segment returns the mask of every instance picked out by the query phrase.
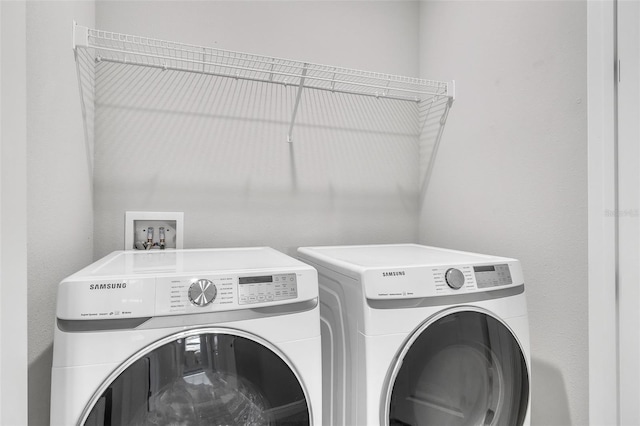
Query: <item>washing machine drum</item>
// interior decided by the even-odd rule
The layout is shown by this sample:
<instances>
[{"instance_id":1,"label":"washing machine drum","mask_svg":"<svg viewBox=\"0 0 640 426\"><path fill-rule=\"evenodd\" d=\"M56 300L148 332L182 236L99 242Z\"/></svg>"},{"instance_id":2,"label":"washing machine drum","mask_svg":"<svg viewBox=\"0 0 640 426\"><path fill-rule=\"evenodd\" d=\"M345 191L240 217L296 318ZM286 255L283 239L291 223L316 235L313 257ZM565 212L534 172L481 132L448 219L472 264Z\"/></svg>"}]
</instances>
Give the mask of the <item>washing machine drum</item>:
<instances>
[{"instance_id":1,"label":"washing machine drum","mask_svg":"<svg viewBox=\"0 0 640 426\"><path fill-rule=\"evenodd\" d=\"M84 421L84 426L111 425L250 425L310 424L308 404L299 380L285 361L267 346L249 338L228 333L200 333L176 338L134 358L101 393L97 394Z\"/></svg>"},{"instance_id":2,"label":"washing machine drum","mask_svg":"<svg viewBox=\"0 0 640 426\"><path fill-rule=\"evenodd\" d=\"M509 329L501 322L491 316L481 312L463 311L447 315L417 331L397 364L391 382L392 389L387 409L389 425L405 425L472 426L481 425L514 426L523 424L528 404L529 394L528 372L524 355L517 341Z\"/></svg>"}]
</instances>

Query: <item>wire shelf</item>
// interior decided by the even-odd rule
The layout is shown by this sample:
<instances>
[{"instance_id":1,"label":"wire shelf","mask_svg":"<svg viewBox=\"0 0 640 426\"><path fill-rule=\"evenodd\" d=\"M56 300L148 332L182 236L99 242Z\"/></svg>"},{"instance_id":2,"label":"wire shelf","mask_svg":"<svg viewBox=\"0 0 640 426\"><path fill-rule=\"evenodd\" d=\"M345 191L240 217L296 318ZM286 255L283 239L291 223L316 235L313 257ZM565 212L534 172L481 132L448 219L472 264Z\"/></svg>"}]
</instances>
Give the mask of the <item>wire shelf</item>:
<instances>
[{"instance_id":1,"label":"wire shelf","mask_svg":"<svg viewBox=\"0 0 640 426\"><path fill-rule=\"evenodd\" d=\"M431 150L429 170L433 163L449 111L455 98L455 82L444 82L358 70L218 49L99 30L81 26L74 22L73 29L73 42L85 130L85 139L91 152L95 137L95 125L96 87L108 85L110 90L129 90L133 84L139 84L139 77L150 71L164 75L163 71L191 73L284 86L295 93L286 140L292 142L292 136L302 92L309 89L320 91L315 93L337 93L397 101L387 104L392 110L399 105L416 107L416 123L421 146L427 146ZM138 68L144 74L121 71L131 66ZM117 75L111 74L107 78L104 70L120 69ZM423 188L430 178L428 173Z\"/></svg>"},{"instance_id":2,"label":"wire shelf","mask_svg":"<svg viewBox=\"0 0 640 426\"><path fill-rule=\"evenodd\" d=\"M453 100L453 83L436 81L328 66L292 60L231 51L98 30L74 25L74 50L83 49L90 50L95 62L110 62L217 76L293 86L304 88L398 100L420 102L445 97Z\"/></svg>"}]
</instances>

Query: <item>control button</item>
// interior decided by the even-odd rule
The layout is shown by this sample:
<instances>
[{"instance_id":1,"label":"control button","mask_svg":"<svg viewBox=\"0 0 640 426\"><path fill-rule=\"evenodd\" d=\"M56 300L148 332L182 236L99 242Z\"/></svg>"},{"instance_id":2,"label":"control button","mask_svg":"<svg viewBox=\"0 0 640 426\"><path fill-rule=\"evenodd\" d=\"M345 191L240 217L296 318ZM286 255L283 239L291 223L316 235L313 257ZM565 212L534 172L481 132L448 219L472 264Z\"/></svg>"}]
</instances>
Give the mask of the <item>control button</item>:
<instances>
[{"instance_id":1,"label":"control button","mask_svg":"<svg viewBox=\"0 0 640 426\"><path fill-rule=\"evenodd\" d=\"M205 279L199 279L191 284L188 291L188 297L192 304L199 307L203 307L209 304L215 300L217 293L217 289L215 285L209 280Z\"/></svg>"},{"instance_id":2,"label":"control button","mask_svg":"<svg viewBox=\"0 0 640 426\"><path fill-rule=\"evenodd\" d=\"M449 268L445 273L445 280L449 287L455 290L459 289L463 286L465 282L465 278L463 273L459 269L453 268Z\"/></svg>"}]
</instances>

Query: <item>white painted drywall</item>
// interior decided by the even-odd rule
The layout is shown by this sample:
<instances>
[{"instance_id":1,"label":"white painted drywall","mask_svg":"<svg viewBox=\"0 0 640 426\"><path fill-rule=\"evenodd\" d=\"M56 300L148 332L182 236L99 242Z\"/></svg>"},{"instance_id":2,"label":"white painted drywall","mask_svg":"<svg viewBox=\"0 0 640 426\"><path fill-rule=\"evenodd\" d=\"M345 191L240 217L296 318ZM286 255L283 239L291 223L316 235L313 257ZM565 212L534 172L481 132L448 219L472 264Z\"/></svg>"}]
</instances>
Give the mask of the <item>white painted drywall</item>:
<instances>
[{"instance_id":1,"label":"white painted drywall","mask_svg":"<svg viewBox=\"0 0 640 426\"><path fill-rule=\"evenodd\" d=\"M438 79L455 79L459 95L449 117L430 184L420 211L420 243L515 257L523 262L530 316L533 379L532 402L532 423L538 425L588 425L587 237L586 2L560 1L548 2L429 1L421 3L420 51L422 76Z\"/></svg>"},{"instance_id":2,"label":"white painted drywall","mask_svg":"<svg viewBox=\"0 0 640 426\"><path fill-rule=\"evenodd\" d=\"M620 2L617 6L617 52L620 63L617 90L618 107L617 112L617 197L618 204L617 211L609 214L610 221L617 217L618 233L618 265L617 274L619 361L619 406L619 425L640 424L640 332L640 289L638 284L640 280L640 220L640 124L638 120L640 113L640 2Z\"/></svg>"},{"instance_id":3,"label":"white painted drywall","mask_svg":"<svg viewBox=\"0 0 640 426\"><path fill-rule=\"evenodd\" d=\"M588 2L587 10L588 34L588 154L589 248L588 267L589 299L589 422L594 425L611 426L619 424L618 383L619 370L618 365L618 295L616 279L617 269L617 217L616 176L615 109L614 44L615 37L614 2Z\"/></svg>"},{"instance_id":4,"label":"white painted drywall","mask_svg":"<svg viewBox=\"0 0 640 426\"><path fill-rule=\"evenodd\" d=\"M60 280L93 260L93 216L91 179L84 136L71 34L73 18L92 26L94 17L94 5L92 1L53 1L26 2L27 102L27 151L28 263L29 425L48 425L52 346L57 286Z\"/></svg>"},{"instance_id":5,"label":"white painted drywall","mask_svg":"<svg viewBox=\"0 0 640 426\"><path fill-rule=\"evenodd\" d=\"M184 248L268 245L292 254L302 245L414 241L417 234L418 143L415 119L416 105L329 93L303 92L291 145L285 142L296 92L295 88L185 74L104 65L99 68L96 98L95 202L95 253L97 257L123 247L125 210L185 212ZM95 22L100 29L358 69L413 76L417 75L418 3L339 1L285 2L257 1L251 2L99 2ZM121 71L128 77L117 82L113 78Z\"/></svg>"},{"instance_id":6,"label":"white painted drywall","mask_svg":"<svg viewBox=\"0 0 640 426\"><path fill-rule=\"evenodd\" d=\"M26 86L25 27L25 2L0 2L0 284L0 425L21 425L27 422L27 319L26 315L27 303L27 268L26 245L27 226L26 219L27 204L26 141L27 124L26 115Z\"/></svg>"}]
</instances>

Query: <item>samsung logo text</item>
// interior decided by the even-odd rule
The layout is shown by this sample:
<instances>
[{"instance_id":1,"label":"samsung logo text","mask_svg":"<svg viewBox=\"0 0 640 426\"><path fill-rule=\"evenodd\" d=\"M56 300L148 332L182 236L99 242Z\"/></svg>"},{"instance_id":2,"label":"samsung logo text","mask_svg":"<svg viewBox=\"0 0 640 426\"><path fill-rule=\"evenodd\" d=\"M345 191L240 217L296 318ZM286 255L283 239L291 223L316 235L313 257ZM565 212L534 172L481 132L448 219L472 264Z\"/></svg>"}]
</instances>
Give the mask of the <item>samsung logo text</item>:
<instances>
[{"instance_id":1,"label":"samsung logo text","mask_svg":"<svg viewBox=\"0 0 640 426\"><path fill-rule=\"evenodd\" d=\"M384 277L404 276L405 276L405 271L393 271L391 272L383 272L382 275Z\"/></svg>"},{"instance_id":2,"label":"samsung logo text","mask_svg":"<svg viewBox=\"0 0 640 426\"><path fill-rule=\"evenodd\" d=\"M110 283L94 284L90 284L89 286L89 290L106 290L125 289L127 286L127 284L123 282L124 283Z\"/></svg>"}]
</instances>

